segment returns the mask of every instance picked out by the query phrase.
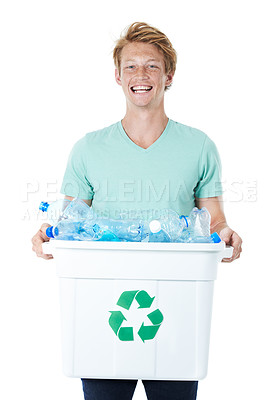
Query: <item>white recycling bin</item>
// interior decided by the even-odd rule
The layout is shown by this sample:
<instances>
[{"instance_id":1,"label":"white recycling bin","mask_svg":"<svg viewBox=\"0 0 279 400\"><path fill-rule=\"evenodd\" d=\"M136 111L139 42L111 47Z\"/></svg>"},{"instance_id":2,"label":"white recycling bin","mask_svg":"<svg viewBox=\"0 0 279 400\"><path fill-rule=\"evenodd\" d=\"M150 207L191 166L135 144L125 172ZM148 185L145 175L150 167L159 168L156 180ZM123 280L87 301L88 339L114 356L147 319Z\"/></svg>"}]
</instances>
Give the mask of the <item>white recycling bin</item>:
<instances>
[{"instance_id":1,"label":"white recycling bin","mask_svg":"<svg viewBox=\"0 0 279 400\"><path fill-rule=\"evenodd\" d=\"M232 255L232 248L226 247L224 242L209 244L170 243L96 242L51 240L43 250L52 253L56 262L57 273L60 282L61 318L63 371L68 377L126 379L198 380L205 378L207 373L214 280L216 279L218 262Z\"/></svg>"}]
</instances>

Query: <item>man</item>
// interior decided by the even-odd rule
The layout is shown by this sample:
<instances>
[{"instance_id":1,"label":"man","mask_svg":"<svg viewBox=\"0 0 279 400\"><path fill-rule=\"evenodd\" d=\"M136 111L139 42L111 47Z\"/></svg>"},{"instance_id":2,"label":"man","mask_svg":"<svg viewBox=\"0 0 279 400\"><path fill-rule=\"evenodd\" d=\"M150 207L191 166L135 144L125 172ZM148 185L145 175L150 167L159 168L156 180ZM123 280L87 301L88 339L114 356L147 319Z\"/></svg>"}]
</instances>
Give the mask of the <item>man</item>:
<instances>
[{"instance_id":1,"label":"man","mask_svg":"<svg viewBox=\"0 0 279 400\"><path fill-rule=\"evenodd\" d=\"M125 215L143 218L163 208L172 209L181 214L187 215L194 206L207 208L211 215L211 232L216 231L225 242L234 248L232 259L223 260L230 262L240 257L242 240L227 224L222 205L220 181L220 162L217 150L213 142L201 131L173 121L168 118L164 109L164 93L172 84L176 66L176 53L167 37L157 29L144 23L133 23L118 41L114 49L115 75L116 82L122 87L126 100L126 113L122 121L101 130L89 133L76 143L70 155L62 186L62 191L67 199L82 198L89 205L93 204L93 208L99 215L114 218ZM116 380L82 379L85 400L112 399L127 400L132 398L136 384L136 380ZM197 382L173 381L151 381L145 380L144 385L149 400L177 399L194 400L197 394ZM42 253L42 243L48 240L45 234L47 224L43 224L40 230L32 239L34 251L41 257L48 259L53 257Z\"/></svg>"}]
</instances>

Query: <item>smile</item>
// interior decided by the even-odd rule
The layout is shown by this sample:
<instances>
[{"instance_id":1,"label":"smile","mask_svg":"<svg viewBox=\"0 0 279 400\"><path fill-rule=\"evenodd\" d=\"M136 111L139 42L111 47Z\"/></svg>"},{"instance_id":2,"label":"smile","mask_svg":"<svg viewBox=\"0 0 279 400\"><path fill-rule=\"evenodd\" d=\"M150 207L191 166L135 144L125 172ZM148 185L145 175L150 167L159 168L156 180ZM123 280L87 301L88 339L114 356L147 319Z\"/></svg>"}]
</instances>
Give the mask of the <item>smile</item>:
<instances>
[{"instance_id":1,"label":"smile","mask_svg":"<svg viewBox=\"0 0 279 400\"><path fill-rule=\"evenodd\" d=\"M152 90L152 86L132 86L131 89L134 93L144 93L148 92Z\"/></svg>"}]
</instances>

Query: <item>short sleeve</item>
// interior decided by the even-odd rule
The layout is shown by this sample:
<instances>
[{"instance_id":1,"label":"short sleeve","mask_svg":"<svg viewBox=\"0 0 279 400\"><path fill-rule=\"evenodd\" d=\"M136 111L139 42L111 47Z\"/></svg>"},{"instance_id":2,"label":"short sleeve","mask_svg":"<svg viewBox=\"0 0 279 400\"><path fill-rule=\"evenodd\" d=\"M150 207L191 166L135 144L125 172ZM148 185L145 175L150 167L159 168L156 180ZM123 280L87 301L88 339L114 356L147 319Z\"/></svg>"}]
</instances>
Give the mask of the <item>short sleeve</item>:
<instances>
[{"instance_id":1,"label":"short sleeve","mask_svg":"<svg viewBox=\"0 0 279 400\"><path fill-rule=\"evenodd\" d=\"M199 163L199 180L195 189L195 195L197 198L201 198L216 197L222 195L221 170L221 163L218 151L213 141L206 135Z\"/></svg>"},{"instance_id":2,"label":"short sleeve","mask_svg":"<svg viewBox=\"0 0 279 400\"><path fill-rule=\"evenodd\" d=\"M74 146L69 156L61 188L61 193L73 197L77 197L86 200L92 199L94 193L93 188L88 179L87 174L87 165L86 158L87 154L86 149L86 136L77 142Z\"/></svg>"}]
</instances>

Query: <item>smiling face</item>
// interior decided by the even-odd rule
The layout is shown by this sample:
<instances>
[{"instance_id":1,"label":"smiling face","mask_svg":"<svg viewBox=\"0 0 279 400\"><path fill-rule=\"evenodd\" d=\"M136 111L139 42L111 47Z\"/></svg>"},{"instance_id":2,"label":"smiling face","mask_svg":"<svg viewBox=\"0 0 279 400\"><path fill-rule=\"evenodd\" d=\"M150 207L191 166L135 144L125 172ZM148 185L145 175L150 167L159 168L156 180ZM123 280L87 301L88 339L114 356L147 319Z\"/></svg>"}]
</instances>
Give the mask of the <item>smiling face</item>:
<instances>
[{"instance_id":1,"label":"smiling face","mask_svg":"<svg viewBox=\"0 0 279 400\"><path fill-rule=\"evenodd\" d=\"M145 43L134 42L128 44L122 49L121 56L121 62L120 71L115 70L115 77L118 84L121 85L127 100L127 105L139 107L157 107L163 103L165 87L171 85L173 74L166 74L165 69L164 57L161 51L154 45Z\"/></svg>"}]
</instances>

